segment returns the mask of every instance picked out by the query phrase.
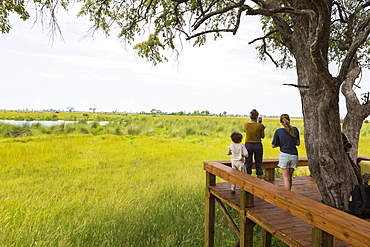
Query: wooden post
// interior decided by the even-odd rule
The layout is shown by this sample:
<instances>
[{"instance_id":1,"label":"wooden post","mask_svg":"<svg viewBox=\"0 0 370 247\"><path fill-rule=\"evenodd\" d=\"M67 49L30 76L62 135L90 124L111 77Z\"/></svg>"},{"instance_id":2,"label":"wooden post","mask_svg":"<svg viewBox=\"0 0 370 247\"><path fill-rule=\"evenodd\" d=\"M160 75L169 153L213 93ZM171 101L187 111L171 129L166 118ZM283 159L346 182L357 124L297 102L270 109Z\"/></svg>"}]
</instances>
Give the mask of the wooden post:
<instances>
[{"instance_id":1,"label":"wooden post","mask_svg":"<svg viewBox=\"0 0 370 247\"><path fill-rule=\"evenodd\" d=\"M333 236L330 234L314 226L312 226L312 247L333 247Z\"/></svg>"},{"instance_id":2,"label":"wooden post","mask_svg":"<svg viewBox=\"0 0 370 247\"><path fill-rule=\"evenodd\" d=\"M251 194L242 189L240 189L240 210L239 214L240 226L240 247L253 247L253 228L255 224L254 222L247 218L246 217L246 209L248 202L249 204L251 203L250 199L253 198L253 194Z\"/></svg>"},{"instance_id":3,"label":"wooden post","mask_svg":"<svg viewBox=\"0 0 370 247\"><path fill-rule=\"evenodd\" d=\"M271 246L272 234L264 229L262 229L262 245L260 246L265 247L269 247Z\"/></svg>"},{"instance_id":4,"label":"wooden post","mask_svg":"<svg viewBox=\"0 0 370 247\"><path fill-rule=\"evenodd\" d=\"M265 171L265 180L268 181L274 181L275 179L275 168L266 168Z\"/></svg>"},{"instance_id":5,"label":"wooden post","mask_svg":"<svg viewBox=\"0 0 370 247\"><path fill-rule=\"evenodd\" d=\"M215 198L210 192L209 186L211 186L215 185L216 180L216 176L208 172L206 172L206 193L205 214L205 231L204 246L207 247L212 247L214 246L215 214Z\"/></svg>"},{"instance_id":6,"label":"wooden post","mask_svg":"<svg viewBox=\"0 0 370 247\"><path fill-rule=\"evenodd\" d=\"M254 195L250 193L246 192L246 202L245 207L249 208L254 207Z\"/></svg>"}]
</instances>

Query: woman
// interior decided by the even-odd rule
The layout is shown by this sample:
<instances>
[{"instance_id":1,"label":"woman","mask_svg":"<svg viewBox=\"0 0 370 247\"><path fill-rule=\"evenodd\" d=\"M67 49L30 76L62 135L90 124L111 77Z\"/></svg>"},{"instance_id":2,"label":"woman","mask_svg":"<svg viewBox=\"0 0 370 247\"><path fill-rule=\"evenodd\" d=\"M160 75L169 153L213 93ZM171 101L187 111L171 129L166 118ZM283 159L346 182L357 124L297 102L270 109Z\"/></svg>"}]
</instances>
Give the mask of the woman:
<instances>
[{"instance_id":1,"label":"woman","mask_svg":"<svg viewBox=\"0 0 370 247\"><path fill-rule=\"evenodd\" d=\"M262 123L257 122L259 114L257 110L253 109L250 113L250 117L251 121L244 123L244 131L246 134L246 141L245 145L248 151L248 156L245 161L247 174L252 174L252 167L253 155L256 167L256 174L258 178L262 178L263 172L262 168L263 150L263 146L261 140L266 136L264 131L265 127Z\"/></svg>"},{"instance_id":2,"label":"woman","mask_svg":"<svg viewBox=\"0 0 370 247\"><path fill-rule=\"evenodd\" d=\"M292 176L294 171L297 167L298 161L298 152L296 146L300 146L299 132L297 128L290 125L290 118L288 114L281 114L280 121L283 127L275 131L272 143L272 148L280 147L279 162L278 166L281 168L284 182L284 186L287 190L291 191L292 185Z\"/></svg>"}]
</instances>

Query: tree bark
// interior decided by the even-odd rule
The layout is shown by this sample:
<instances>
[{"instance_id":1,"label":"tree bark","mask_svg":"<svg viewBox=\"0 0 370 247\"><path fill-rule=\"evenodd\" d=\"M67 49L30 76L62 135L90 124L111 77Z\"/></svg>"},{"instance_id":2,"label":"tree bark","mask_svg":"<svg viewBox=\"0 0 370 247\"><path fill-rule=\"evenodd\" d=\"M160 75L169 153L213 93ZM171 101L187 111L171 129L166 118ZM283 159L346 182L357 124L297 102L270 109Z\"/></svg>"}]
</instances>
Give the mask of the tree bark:
<instances>
[{"instance_id":1,"label":"tree bark","mask_svg":"<svg viewBox=\"0 0 370 247\"><path fill-rule=\"evenodd\" d=\"M361 170L358 164L357 165L358 147L359 141L362 124L365 119L370 113L370 103L368 102L360 103L356 94L353 89L356 80L361 73L361 69L358 65L356 58L353 62L351 71L348 74L342 86L341 90L343 95L345 96L346 102L347 113L343 121L343 125L342 130L346 135L352 145L352 149L348 152L348 156L354 168L356 175L358 179L358 184L362 184L364 180L361 174Z\"/></svg>"},{"instance_id":2,"label":"tree bark","mask_svg":"<svg viewBox=\"0 0 370 247\"><path fill-rule=\"evenodd\" d=\"M361 73L361 69L356 62L354 62L351 70L342 86L341 90L343 95L345 96L346 102L347 113L343 121L343 131L347 136L352 145L352 149L350 151L350 155L351 159L355 161L358 155L358 147L361 127L363 122L370 113L370 103L366 102L363 104L360 103L355 93L353 88L356 80Z\"/></svg>"},{"instance_id":3,"label":"tree bark","mask_svg":"<svg viewBox=\"0 0 370 247\"><path fill-rule=\"evenodd\" d=\"M291 44L290 52L295 56L298 81L298 85L306 87L300 87L300 92L302 104L302 108L305 124L304 132L307 155L311 174L317 184L325 204L335 207L339 209L348 210L348 199L352 186L357 184L357 178L353 168L349 159L343 148L341 130L339 108L339 96L341 83L337 78L333 78L330 73L328 67L328 46L330 34L331 11L332 1L328 0L323 0L319 1L303 1L291 2L295 9L299 9L312 10L310 15L293 15L292 20L295 28L294 32L285 32L281 27L281 18L277 24L277 26L282 36L283 42Z\"/></svg>"},{"instance_id":4,"label":"tree bark","mask_svg":"<svg viewBox=\"0 0 370 247\"><path fill-rule=\"evenodd\" d=\"M339 109L339 86L335 86L334 79L322 76L318 74L316 68L306 61L301 59L302 61L297 64L298 81L305 85L310 85L309 89L300 89L302 103L302 107L305 123L305 133L304 133L310 172L312 176L317 184L325 204L341 209L348 210L348 197L351 189L357 182L356 176L342 145Z\"/></svg>"}]
</instances>

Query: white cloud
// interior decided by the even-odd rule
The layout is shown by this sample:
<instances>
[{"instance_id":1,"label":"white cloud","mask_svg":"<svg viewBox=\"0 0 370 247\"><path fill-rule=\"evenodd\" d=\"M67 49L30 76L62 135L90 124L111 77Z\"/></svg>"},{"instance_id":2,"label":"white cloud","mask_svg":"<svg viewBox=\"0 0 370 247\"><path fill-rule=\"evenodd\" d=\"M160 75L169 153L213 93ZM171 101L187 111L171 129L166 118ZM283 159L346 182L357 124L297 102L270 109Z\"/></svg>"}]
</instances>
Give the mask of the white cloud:
<instances>
[{"instance_id":1,"label":"white cloud","mask_svg":"<svg viewBox=\"0 0 370 247\"><path fill-rule=\"evenodd\" d=\"M250 40L261 35L254 18L247 19L248 23L241 27L240 32L235 36L225 33L224 38L216 41L210 39L204 47L193 47L184 42L179 62L172 59L167 63L154 66L144 59L139 58L130 47L124 48L117 37L106 38L103 34L93 38L85 37L90 25L85 19L76 20L72 15L63 15L58 19L63 32L64 42L55 38L54 43L50 43L50 33L43 33L39 23L33 27L32 21L26 22L12 20L13 28L10 34L0 35L0 50L1 56L0 65L2 79L6 82L1 91L9 92L0 98L0 109L64 109L68 106L73 106L78 110L87 110L91 107L96 107L100 111L111 111L116 110L129 112L149 111L154 108L167 112L206 110L216 113L226 112L237 114L247 114L252 108L257 108L261 114L276 115L286 112L293 116L301 116L301 105L298 90L292 87L283 86L282 83L296 83L296 74L294 70L277 70L272 63L258 61L254 45L247 45Z\"/></svg>"}]
</instances>

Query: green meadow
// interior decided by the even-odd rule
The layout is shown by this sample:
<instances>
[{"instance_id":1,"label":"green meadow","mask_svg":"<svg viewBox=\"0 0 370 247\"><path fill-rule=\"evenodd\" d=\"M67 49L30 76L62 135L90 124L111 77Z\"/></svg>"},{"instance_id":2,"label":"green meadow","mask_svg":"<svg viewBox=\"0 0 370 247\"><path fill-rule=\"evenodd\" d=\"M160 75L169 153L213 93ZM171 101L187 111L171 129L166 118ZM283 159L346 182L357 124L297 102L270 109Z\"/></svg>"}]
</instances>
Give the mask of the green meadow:
<instances>
[{"instance_id":1,"label":"green meadow","mask_svg":"<svg viewBox=\"0 0 370 247\"><path fill-rule=\"evenodd\" d=\"M234 131L242 131L242 125L248 118L212 117L150 116L114 115L107 116L102 115L99 119L112 122L101 126L97 122L89 123L82 116L78 123L51 127L44 127L39 124L17 126L0 123L0 246L193 246L203 246L205 187L205 173L203 169L203 161L216 160L228 160L227 147L231 142L229 136ZM236 240L236 236L221 211L217 211L216 232L215 240L216 246L233 246ZM279 150L270 148L273 133L280 125L277 119L264 119L267 135L263 142L264 146L264 158L277 158ZM370 126L367 122L363 127L359 155L369 156ZM292 123L299 128L303 140L303 119L292 119ZM308 171L304 168L298 168L295 175L307 175ZM303 144L299 149L300 156L305 157L305 149ZM273 246L285 246L274 238ZM5 119L12 119L12 115L0 114ZM256 236L259 236L259 228L255 226ZM27 113L22 113L23 118L27 117ZM99 121L95 115L93 121Z\"/></svg>"}]
</instances>

